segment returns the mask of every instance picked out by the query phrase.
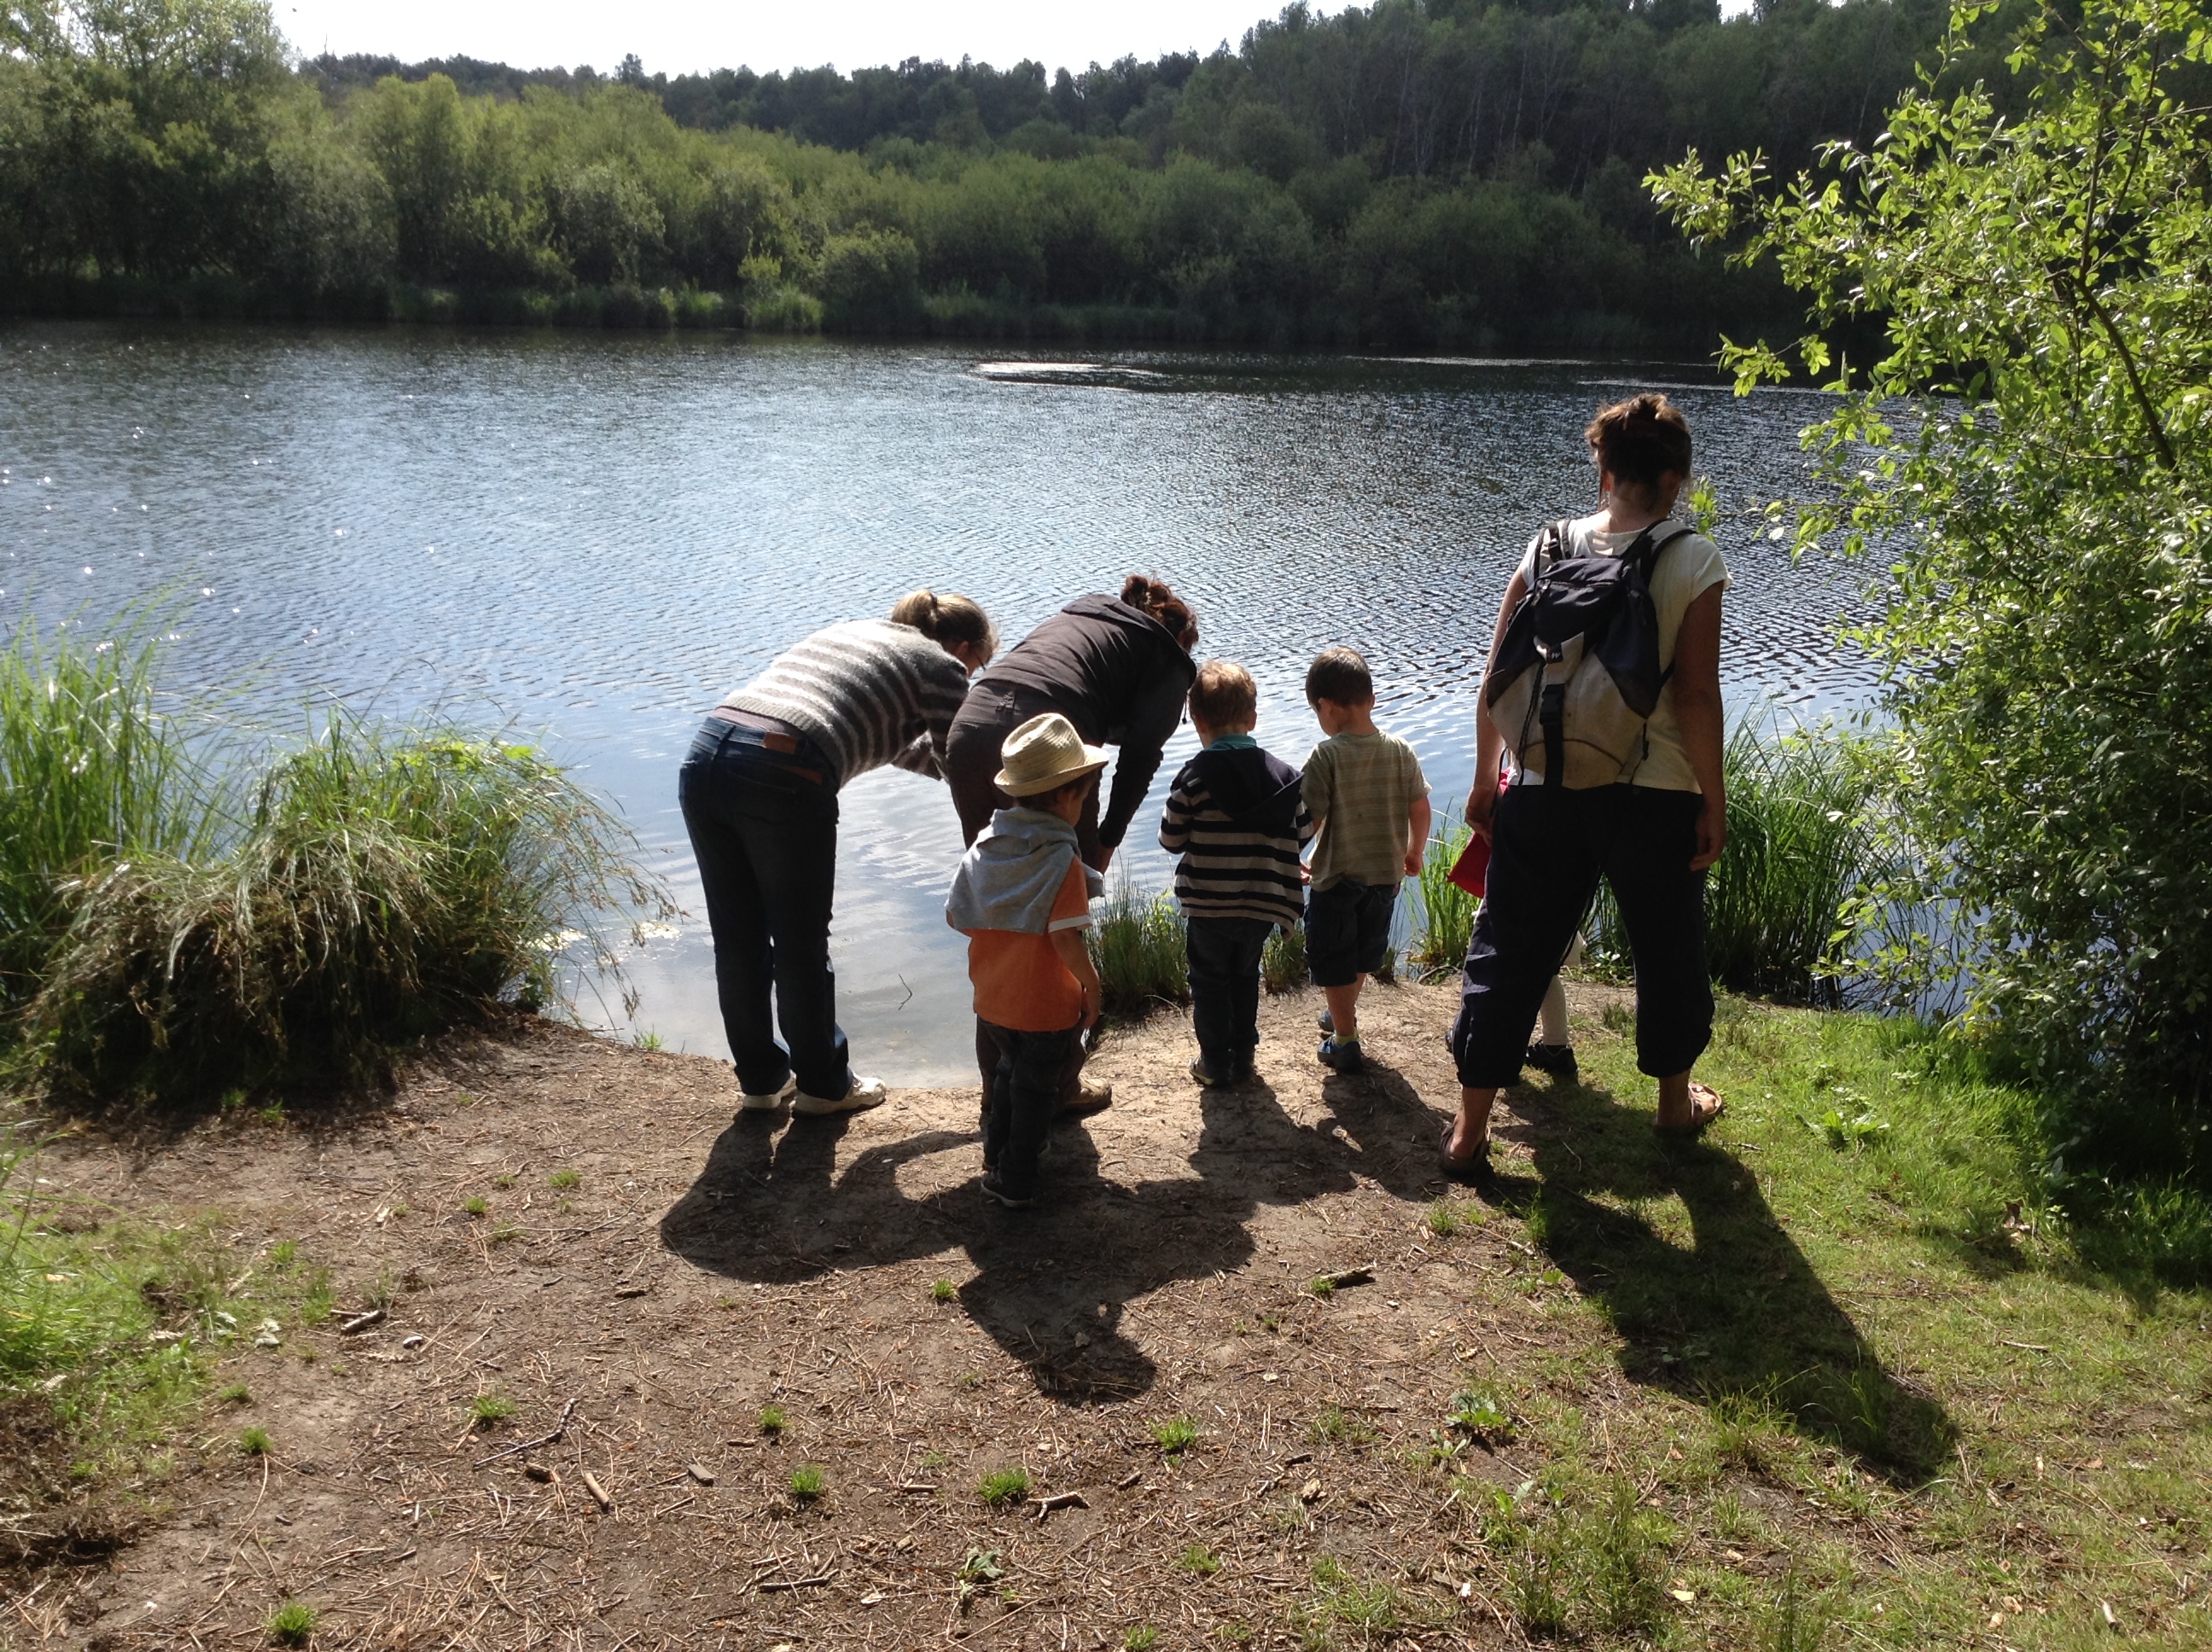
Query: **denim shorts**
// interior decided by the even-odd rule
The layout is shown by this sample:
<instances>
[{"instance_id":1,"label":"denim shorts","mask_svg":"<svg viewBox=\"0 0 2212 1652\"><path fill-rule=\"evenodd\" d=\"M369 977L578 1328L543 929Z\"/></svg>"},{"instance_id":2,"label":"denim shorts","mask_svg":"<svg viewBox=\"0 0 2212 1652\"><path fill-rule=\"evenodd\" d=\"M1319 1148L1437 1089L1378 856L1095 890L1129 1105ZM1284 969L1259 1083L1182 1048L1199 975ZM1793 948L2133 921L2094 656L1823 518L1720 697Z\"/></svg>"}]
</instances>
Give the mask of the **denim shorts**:
<instances>
[{"instance_id":1,"label":"denim shorts","mask_svg":"<svg viewBox=\"0 0 2212 1652\"><path fill-rule=\"evenodd\" d=\"M1313 982L1324 987L1349 986L1360 975L1372 974L1380 969L1385 958L1398 890L1397 884L1374 885L1347 879L1309 892L1304 917L1307 959Z\"/></svg>"}]
</instances>

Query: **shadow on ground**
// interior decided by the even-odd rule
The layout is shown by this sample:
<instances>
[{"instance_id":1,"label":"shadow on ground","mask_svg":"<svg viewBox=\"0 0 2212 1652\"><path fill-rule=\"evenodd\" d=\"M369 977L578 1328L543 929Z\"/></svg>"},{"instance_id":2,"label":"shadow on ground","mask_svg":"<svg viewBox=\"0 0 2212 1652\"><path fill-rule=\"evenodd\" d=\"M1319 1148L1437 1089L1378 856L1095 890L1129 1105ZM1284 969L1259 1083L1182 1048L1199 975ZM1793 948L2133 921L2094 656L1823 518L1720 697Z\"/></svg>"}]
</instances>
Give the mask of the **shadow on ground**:
<instances>
[{"instance_id":1,"label":"shadow on ground","mask_svg":"<svg viewBox=\"0 0 2212 1652\"><path fill-rule=\"evenodd\" d=\"M1789 1414L1799 1432L1856 1453L1899 1484L1922 1483L1949 1461L1956 1430L1938 1401L1888 1372L1778 1220L1751 1170L1713 1142L1658 1138L1648 1110L1624 1107L1605 1090L1562 1084L1521 1092L1518 1103L1530 1123L1516 1133L1533 1149L1538 1179L1507 1178L1497 1198L1527 1218L1530 1236L1585 1296L1600 1303L1624 1344L1620 1357L1625 1376L1710 1406L1773 1406ZM1639 1208L1674 1195L1687 1210L1693 1239L1686 1250L1662 1235Z\"/></svg>"},{"instance_id":2,"label":"shadow on ground","mask_svg":"<svg viewBox=\"0 0 2212 1652\"><path fill-rule=\"evenodd\" d=\"M716 1140L696 1182L661 1220L663 1242L694 1266L734 1279L784 1285L963 1248L977 1274L960 1289L961 1306L1005 1351L1028 1367L1040 1390L1074 1404L1121 1400L1148 1391L1158 1376L1152 1360L1119 1330L1126 1305L1169 1282L1241 1270L1255 1254L1248 1224L1259 1210L1352 1190L1362 1175L1411 1200L1434 1190L1432 1144L1443 1121L1397 1072L1376 1063L1358 1080L1330 1079L1323 1093L1330 1112L1311 1127L1294 1121L1264 1081L1194 1094L1201 1128L1189 1175L1123 1183L1102 1175L1097 1144L1084 1121L1064 1120L1054 1133L1040 1204L1028 1212L1007 1212L981 1196L975 1133L935 1130L866 1149L835 1172L846 1120L743 1115ZM914 1198L899 1186L902 1169L946 1151L968 1156L963 1182Z\"/></svg>"}]
</instances>

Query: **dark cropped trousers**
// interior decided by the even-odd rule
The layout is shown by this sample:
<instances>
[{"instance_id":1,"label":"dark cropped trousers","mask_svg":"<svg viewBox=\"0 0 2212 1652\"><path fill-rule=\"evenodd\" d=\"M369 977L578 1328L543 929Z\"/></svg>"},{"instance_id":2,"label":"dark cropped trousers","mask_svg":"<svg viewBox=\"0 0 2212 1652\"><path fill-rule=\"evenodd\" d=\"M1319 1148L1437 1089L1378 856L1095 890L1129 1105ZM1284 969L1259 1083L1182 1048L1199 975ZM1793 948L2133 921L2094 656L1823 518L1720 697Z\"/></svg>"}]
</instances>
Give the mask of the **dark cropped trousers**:
<instances>
[{"instance_id":1,"label":"dark cropped trousers","mask_svg":"<svg viewBox=\"0 0 2212 1652\"><path fill-rule=\"evenodd\" d=\"M1701 797L1695 793L1619 785L1578 790L1538 786L1508 787L1497 800L1486 896L1479 910L1463 970L1462 1005L1449 1038L1462 1085L1481 1090L1516 1082L1545 991L1579 927L1601 876L1611 885L1630 943L1636 975L1638 1065L1645 1074L1662 1078L1687 1071L1710 1042L1713 1003L1705 956L1705 872L1691 871Z\"/></svg>"}]
</instances>

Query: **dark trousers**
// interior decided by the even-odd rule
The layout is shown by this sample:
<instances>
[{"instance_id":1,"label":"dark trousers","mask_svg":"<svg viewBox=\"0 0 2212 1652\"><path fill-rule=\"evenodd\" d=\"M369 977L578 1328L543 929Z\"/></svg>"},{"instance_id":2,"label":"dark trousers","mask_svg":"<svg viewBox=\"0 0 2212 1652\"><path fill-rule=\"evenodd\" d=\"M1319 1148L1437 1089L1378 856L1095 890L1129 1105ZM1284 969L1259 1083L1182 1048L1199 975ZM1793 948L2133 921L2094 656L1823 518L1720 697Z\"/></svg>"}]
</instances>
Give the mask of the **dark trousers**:
<instances>
[{"instance_id":1,"label":"dark trousers","mask_svg":"<svg viewBox=\"0 0 2212 1652\"><path fill-rule=\"evenodd\" d=\"M964 844L972 845L998 810L1010 806L1012 801L998 790L994 778L1002 767L1001 748L1006 737L1030 718L1058 708L1048 696L1029 689L995 688L987 682L970 688L948 732L945 776L961 823ZM1099 836L1098 787L1093 785L1076 824L1079 853L1088 866L1103 869L1106 855ZM999 1055L988 1024L978 1018L975 1042L987 1113ZM1062 1102L1073 1102L1079 1096L1083 1055L1080 1044L1066 1073Z\"/></svg>"},{"instance_id":2,"label":"dark trousers","mask_svg":"<svg viewBox=\"0 0 2212 1652\"><path fill-rule=\"evenodd\" d=\"M986 1166L1011 1195L1024 1198L1033 1193L1037 1179L1038 1160L1070 1075L1079 1071L1084 1055L1079 1026L1053 1032L1023 1031L979 1022L995 1054L983 1116L983 1155Z\"/></svg>"},{"instance_id":3,"label":"dark trousers","mask_svg":"<svg viewBox=\"0 0 2212 1652\"><path fill-rule=\"evenodd\" d=\"M1187 920L1187 953L1194 1032L1206 1066L1224 1077L1249 1064L1256 1048L1261 961L1268 938L1277 926L1266 919L1193 915Z\"/></svg>"},{"instance_id":4,"label":"dark trousers","mask_svg":"<svg viewBox=\"0 0 2212 1652\"><path fill-rule=\"evenodd\" d=\"M679 801L700 870L713 941L720 1005L740 1085L747 1094L771 1094L793 1074L804 1093L826 1098L843 1096L852 1085L848 1043L836 1019L834 975L829 957L839 812L835 769L806 742L788 754L769 750L758 732L710 719L696 739L679 774ZM779 1023L789 1053L775 1035Z\"/></svg>"},{"instance_id":5,"label":"dark trousers","mask_svg":"<svg viewBox=\"0 0 2212 1652\"><path fill-rule=\"evenodd\" d=\"M1638 1066L1646 1074L1663 1078L1687 1071L1710 1041L1713 1002L1705 958L1705 872L1691 871L1701 797L1692 793L1619 785L1579 790L1537 786L1509 787L1496 804L1486 896L1479 908L1463 971L1462 1003L1449 1039L1463 1086L1494 1088L1516 1082L1546 988L1575 935L1601 875L1609 883L1630 942L1635 969Z\"/></svg>"},{"instance_id":6,"label":"dark trousers","mask_svg":"<svg viewBox=\"0 0 2212 1652\"><path fill-rule=\"evenodd\" d=\"M945 776L961 823L964 843L972 845L998 810L1010 806L1012 800L998 790L994 778L1003 766L1001 750L1005 738L1021 725L1042 714L1062 709L1049 696L1029 689L995 688L987 682L971 688L948 730ZM1076 825L1079 853L1088 865L1103 870L1106 855L1099 834L1099 787L1092 786ZM1097 743L1087 731L1084 738Z\"/></svg>"}]
</instances>

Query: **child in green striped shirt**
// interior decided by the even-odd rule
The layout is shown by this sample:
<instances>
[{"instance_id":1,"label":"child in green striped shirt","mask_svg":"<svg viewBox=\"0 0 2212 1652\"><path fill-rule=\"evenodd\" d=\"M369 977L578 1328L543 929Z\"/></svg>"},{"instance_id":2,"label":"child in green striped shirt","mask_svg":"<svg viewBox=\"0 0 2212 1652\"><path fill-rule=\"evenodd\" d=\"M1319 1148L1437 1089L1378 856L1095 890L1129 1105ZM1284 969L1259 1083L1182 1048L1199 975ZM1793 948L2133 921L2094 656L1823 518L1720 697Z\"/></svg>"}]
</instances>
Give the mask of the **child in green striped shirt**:
<instances>
[{"instance_id":1,"label":"child in green striped shirt","mask_svg":"<svg viewBox=\"0 0 2212 1652\"><path fill-rule=\"evenodd\" d=\"M1411 745L1376 728L1372 719L1375 695L1367 661L1352 647L1324 649L1308 671L1306 695L1326 738L1309 756L1304 768L1303 801L1318 827L1304 919L1309 969L1329 1002L1317 1059L1342 1074L1358 1073L1363 1066L1356 1009L1362 984L1382 963L1401 878L1419 874L1431 820L1427 783Z\"/></svg>"}]
</instances>

